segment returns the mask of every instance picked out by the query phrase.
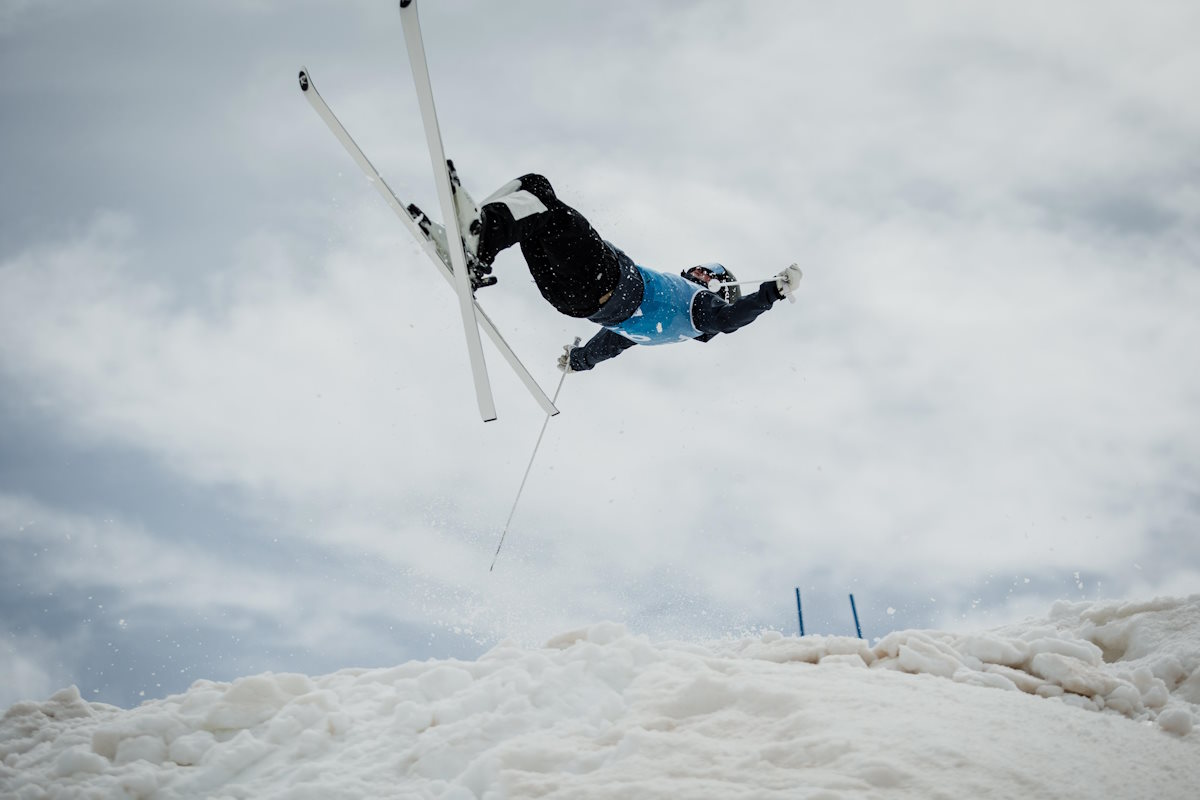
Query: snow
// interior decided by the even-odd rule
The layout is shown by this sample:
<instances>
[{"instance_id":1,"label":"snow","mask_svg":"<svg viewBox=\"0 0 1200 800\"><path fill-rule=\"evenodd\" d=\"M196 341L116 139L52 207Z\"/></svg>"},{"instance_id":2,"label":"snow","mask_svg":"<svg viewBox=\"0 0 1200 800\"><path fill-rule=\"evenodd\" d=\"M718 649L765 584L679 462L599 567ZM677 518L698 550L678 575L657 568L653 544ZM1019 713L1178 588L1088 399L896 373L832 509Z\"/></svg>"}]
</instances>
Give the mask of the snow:
<instances>
[{"instance_id":1,"label":"snow","mask_svg":"<svg viewBox=\"0 0 1200 800\"><path fill-rule=\"evenodd\" d=\"M503 641L477 660L411 662L384 669L346 669L324 677L266 673L226 683L199 681L186 692L127 710L84 701L72 686L41 702L18 702L0 720L0 796L8 798L451 798L908 798L1023 797L1195 798L1200 784L1200 595L1138 603L1058 603L1045 618L987 632L900 631L874 643L843 637L789 637L776 633L710 642L652 642L610 622L558 635L538 649Z\"/></svg>"}]
</instances>

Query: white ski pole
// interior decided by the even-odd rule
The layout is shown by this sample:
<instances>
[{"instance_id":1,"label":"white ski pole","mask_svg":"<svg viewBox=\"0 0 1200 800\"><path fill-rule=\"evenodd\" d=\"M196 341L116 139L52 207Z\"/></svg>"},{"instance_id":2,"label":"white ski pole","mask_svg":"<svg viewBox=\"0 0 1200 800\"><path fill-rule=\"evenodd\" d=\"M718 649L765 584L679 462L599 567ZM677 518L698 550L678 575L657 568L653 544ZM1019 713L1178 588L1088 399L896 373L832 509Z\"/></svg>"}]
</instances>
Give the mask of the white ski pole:
<instances>
[{"instance_id":1,"label":"white ski pole","mask_svg":"<svg viewBox=\"0 0 1200 800\"><path fill-rule=\"evenodd\" d=\"M738 281L720 282L714 281L714 284L718 290L722 287L729 286L749 286L754 285L756 286L766 282L772 282L776 280L776 276L759 280L750 280Z\"/></svg>"},{"instance_id":2,"label":"white ski pole","mask_svg":"<svg viewBox=\"0 0 1200 800\"><path fill-rule=\"evenodd\" d=\"M773 277L760 280L734 281L717 283L714 280L715 288L712 286L707 287L712 291L717 292L723 287L730 286L757 286L767 282L774 282L778 276ZM791 303L796 303L794 292L787 295Z\"/></svg>"},{"instance_id":3,"label":"white ski pole","mask_svg":"<svg viewBox=\"0 0 1200 800\"><path fill-rule=\"evenodd\" d=\"M537 453L551 417L551 414L547 414L537 439L508 518L506 522L496 551L488 572L493 571L501 548L514 515ZM550 404L555 405L568 371L564 371ZM579 347L581 337L575 337L573 347Z\"/></svg>"}]
</instances>

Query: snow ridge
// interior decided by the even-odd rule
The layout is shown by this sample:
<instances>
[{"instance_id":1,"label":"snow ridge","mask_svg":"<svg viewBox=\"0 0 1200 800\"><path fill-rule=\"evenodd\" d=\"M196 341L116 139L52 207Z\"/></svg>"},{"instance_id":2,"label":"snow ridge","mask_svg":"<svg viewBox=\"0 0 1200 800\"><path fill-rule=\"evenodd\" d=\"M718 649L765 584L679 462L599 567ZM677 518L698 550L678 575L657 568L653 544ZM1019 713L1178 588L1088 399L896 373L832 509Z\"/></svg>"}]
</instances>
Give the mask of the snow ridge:
<instances>
[{"instance_id":1,"label":"snow ridge","mask_svg":"<svg viewBox=\"0 0 1200 800\"><path fill-rule=\"evenodd\" d=\"M1200 706L1200 595L1138 603L1058 603L1045 619L983 633L896 631L873 645L845 637L786 637L777 633L705 643L653 643L607 622L557 636L539 650L504 641L477 660L411 662L387 669L347 669L324 677L269 673L225 683L199 681L184 693L126 710L84 701L74 686L44 701L17 703L0 720L0 796L20 798L362 798L654 797L795 798L981 796L1078 796L1191 798L1200 782L1200 735L1192 729Z\"/></svg>"}]
</instances>

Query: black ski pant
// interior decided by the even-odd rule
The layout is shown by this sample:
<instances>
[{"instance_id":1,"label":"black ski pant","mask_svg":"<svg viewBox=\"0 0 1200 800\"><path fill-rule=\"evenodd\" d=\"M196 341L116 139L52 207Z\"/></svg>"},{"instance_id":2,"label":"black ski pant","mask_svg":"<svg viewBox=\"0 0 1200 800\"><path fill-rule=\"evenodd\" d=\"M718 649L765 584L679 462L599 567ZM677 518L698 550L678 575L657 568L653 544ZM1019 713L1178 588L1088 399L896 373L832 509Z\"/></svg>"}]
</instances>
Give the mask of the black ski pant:
<instances>
[{"instance_id":1,"label":"black ski pant","mask_svg":"<svg viewBox=\"0 0 1200 800\"><path fill-rule=\"evenodd\" d=\"M486 202L481 210L483 227L479 248L479 257L488 264L503 249L519 244L530 273L544 298L563 314L574 317L589 317L599 311L602 299L615 289L621 275L616 256L582 214L558 199L549 181L540 174L527 174L507 185Z\"/></svg>"}]
</instances>

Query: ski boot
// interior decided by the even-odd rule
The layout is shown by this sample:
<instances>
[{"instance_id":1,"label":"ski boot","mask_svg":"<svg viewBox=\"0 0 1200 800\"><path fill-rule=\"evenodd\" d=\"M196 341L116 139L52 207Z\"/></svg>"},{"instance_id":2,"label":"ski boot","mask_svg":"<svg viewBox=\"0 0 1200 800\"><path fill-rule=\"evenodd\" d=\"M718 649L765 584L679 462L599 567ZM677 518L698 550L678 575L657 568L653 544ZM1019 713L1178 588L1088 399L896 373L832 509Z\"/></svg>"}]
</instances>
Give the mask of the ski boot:
<instances>
[{"instance_id":1,"label":"ski boot","mask_svg":"<svg viewBox=\"0 0 1200 800\"><path fill-rule=\"evenodd\" d=\"M481 209L462 185L452 160L447 159L447 164L459 226L471 271L473 287L494 285L498 279L491 275L492 269L491 257L482 257L481 238L484 228Z\"/></svg>"},{"instance_id":2,"label":"ski boot","mask_svg":"<svg viewBox=\"0 0 1200 800\"><path fill-rule=\"evenodd\" d=\"M480 238L483 228L480 209L462 185L452 160L446 161L460 231L467 254L478 260Z\"/></svg>"},{"instance_id":3,"label":"ski boot","mask_svg":"<svg viewBox=\"0 0 1200 800\"><path fill-rule=\"evenodd\" d=\"M406 210L425 234L434 244L440 258L447 267L453 270L444 226L434 222L415 204L410 204ZM491 275L492 268L490 264L482 264L464 243L472 292L480 288L494 285L498 279Z\"/></svg>"},{"instance_id":4,"label":"ski boot","mask_svg":"<svg viewBox=\"0 0 1200 800\"><path fill-rule=\"evenodd\" d=\"M448 159L447 165L458 223L471 275L472 289L494 285L498 279L491 275L492 269L491 259L480 258L480 246L481 236L484 228L481 209L462 185L453 161Z\"/></svg>"}]
</instances>

